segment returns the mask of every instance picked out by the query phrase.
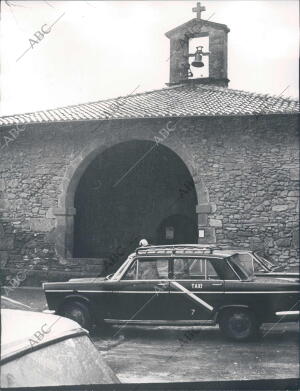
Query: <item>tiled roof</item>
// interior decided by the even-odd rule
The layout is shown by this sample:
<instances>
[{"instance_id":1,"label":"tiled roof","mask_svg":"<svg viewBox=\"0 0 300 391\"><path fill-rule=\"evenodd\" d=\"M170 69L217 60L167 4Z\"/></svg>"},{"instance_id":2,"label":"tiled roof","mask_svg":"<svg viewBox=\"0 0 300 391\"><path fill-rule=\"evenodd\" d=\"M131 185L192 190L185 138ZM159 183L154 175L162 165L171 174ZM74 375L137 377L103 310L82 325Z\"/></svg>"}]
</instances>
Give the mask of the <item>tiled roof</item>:
<instances>
[{"instance_id":1,"label":"tiled roof","mask_svg":"<svg viewBox=\"0 0 300 391\"><path fill-rule=\"evenodd\" d=\"M299 112L299 102L294 99L252 93L215 86L199 85L181 85L127 96L90 103L74 105L61 108L46 110L23 114L0 117L0 125L8 125L34 123L43 123L67 121L147 118L177 117L186 116L252 115L257 114L291 114Z\"/></svg>"}]
</instances>

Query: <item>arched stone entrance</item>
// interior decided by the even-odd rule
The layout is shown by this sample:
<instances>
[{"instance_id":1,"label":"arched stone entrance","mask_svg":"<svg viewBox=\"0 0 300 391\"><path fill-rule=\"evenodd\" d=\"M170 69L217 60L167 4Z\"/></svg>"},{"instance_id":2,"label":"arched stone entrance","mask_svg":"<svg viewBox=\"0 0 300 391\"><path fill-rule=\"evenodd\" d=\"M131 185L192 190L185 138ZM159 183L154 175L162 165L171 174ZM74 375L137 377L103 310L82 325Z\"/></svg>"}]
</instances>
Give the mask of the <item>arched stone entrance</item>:
<instances>
[{"instance_id":1,"label":"arched stone entrance","mask_svg":"<svg viewBox=\"0 0 300 391\"><path fill-rule=\"evenodd\" d=\"M126 254L136 248L140 239L145 238L152 243L156 243L156 227L170 214L178 214L196 221L196 210L197 198L193 179L186 166L178 156L168 148L162 145L158 146L152 141L134 140L117 144L105 150L92 161L83 174L76 189L74 204L76 211L74 230L74 257L79 258L83 257L92 258L111 256L119 248L123 248ZM186 228L184 224L176 224L176 235L182 237ZM195 238L187 237L188 242L195 242Z\"/></svg>"},{"instance_id":2,"label":"arched stone entrance","mask_svg":"<svg viewBox=\"0 0 300 391\"><path fill-rule=\"evenodd\" d=\"M56 231L56 249L62 258L83 257L99 257L108 256L121 247L128 253L136 247L140 238L145 237L154 244L157 240L157 228L168 216L177 215L192 221L196 228L186 242L211 243L215 241L213 229L208 226L208 216L212 209L209 202L207 189L184 154L165 145L157 145L151 140L132 140L110 145L90 146L72 161L62 184L62 194L59 200L59 208L54 210L57 222ZM184 224L177 224L177 230L184 230Z\"/></svg>"}]
</instances>

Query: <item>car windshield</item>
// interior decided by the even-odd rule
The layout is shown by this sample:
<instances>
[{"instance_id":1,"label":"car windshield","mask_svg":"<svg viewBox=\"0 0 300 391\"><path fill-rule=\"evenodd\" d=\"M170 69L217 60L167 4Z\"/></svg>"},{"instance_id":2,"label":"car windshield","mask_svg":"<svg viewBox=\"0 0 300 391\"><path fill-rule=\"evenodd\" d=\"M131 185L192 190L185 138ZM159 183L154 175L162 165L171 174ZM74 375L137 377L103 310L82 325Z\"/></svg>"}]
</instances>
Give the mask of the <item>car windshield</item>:
<instances>
[{"instance_id":1,"label":"car windshield","mask_svg":"<svg viewBox=\"0 0 300 391\"><path fill-rule=\"evenodd\" d=\"M87 335L67 339L48 345L19 357L11 360L1 366L1 387L32 387L89 384L112 383L118 382L118 380L112 371L107 365Z\"/></svg>"},{"instance_id":2,"label":"car windshield","mask_svg":"<svg viewBox=\"0 0 300 391\"><path fill-rule=\"evenodd\" d=\"M131 263L134 256L134 254L131 254L127 259L120 267L112 276L110 279L111 280L118 280L120 278L124 271L130 263Z\"/></svg>"}]
</instances>

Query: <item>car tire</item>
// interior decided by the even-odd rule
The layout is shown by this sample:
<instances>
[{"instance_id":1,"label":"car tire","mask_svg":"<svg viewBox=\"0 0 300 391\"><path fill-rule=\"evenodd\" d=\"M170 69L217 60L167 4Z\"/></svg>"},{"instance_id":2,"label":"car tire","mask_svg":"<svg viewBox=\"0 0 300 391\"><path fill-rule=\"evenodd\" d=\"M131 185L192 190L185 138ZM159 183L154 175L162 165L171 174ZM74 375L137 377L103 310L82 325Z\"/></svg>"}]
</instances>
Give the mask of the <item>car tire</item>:
<instances>
[{"instance_id":1,"label":"car tire","mask_svg":"<svg viewBox=\"0 0 300 391\"><path fill-rule=\"evenodd\" d=\"M219 325L220 329L227 338L237 341L248 341L258 337L259 333L259 324L254 315L250 310L244 309L231 309L223 312L220 316L219 321Z\"/></svg>"},{"instance_id":2,"label":"car tire","mask_svg":"<svg viewBox=\"0 0 300 391\"><path fill-rule=\"evenodd\" d=\"M60 312L60 316L61 315L75 321L82 327L85 329L90 330L92 325L91 316L88 307L84 304L80 302L79 302L71 301L73 302L66 303L63 307Z\"/></svg>"}]
</instances>

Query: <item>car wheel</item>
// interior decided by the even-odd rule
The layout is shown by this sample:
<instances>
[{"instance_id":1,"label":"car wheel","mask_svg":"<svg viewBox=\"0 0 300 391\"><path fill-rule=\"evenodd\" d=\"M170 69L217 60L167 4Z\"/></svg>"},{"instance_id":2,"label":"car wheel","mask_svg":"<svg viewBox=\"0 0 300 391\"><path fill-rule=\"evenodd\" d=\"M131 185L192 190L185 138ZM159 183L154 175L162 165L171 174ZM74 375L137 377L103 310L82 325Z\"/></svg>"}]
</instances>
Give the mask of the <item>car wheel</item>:
<instances>
[{"instance_id":1,"label":"car wheel","mask_svg":"<svg viewBox=\"0 0 300 391\"><path fill-rule=\"evenodd\" d=\"M89 310L85 304L78 302L71 302L65 304L60 312L61 315L75 321L82 327L88 330L90 329L92 324L91 320L91 316Z\"/></svg>"},{"instance_id":2,"label":"car wheel","mask_svg":"<svg viewBox=\"0 0 300 391\"><path fill-rule=\"evenodd\" d=\"M248 310L238 309L234 309L225 311L220 317L219 324L220 330L229 338L238 341L246 341L258 336L259 324L255 318L255 316L252 312Z\"/></svg>"}]
</instances>

